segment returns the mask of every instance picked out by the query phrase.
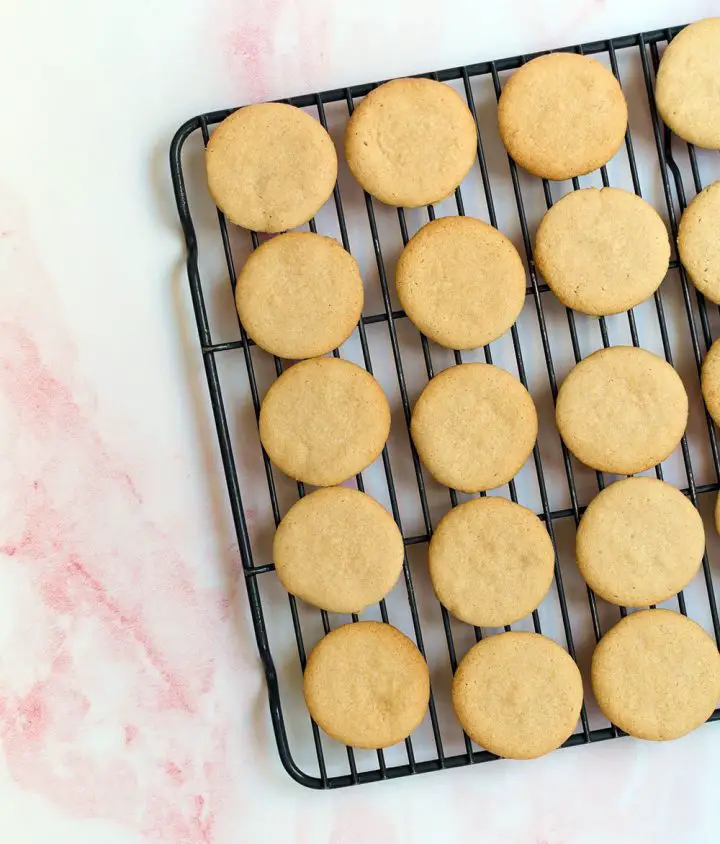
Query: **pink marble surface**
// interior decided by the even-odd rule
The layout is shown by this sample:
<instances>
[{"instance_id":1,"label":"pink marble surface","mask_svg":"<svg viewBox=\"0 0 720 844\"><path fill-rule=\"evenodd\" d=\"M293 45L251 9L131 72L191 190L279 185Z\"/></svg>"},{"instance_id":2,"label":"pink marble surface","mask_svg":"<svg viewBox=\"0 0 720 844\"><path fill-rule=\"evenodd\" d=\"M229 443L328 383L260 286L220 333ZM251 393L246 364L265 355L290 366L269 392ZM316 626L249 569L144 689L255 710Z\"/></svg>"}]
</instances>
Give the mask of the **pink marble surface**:
<instances>
[{"instance_id":1,"label":"pink marble surface","mask_svg":"<svg viewBox=\"0 0 720 844\"><path fill-rule=\"evenodd\" d=\"M0 105L0 440L5 444L0 472L0 838L9 844L171 842L182 844L293 841L304 844L457 840L527 844L717 841L720 811L715 784L720 753L720 727L708 727L681 741L661 746L629 741L569 750L530 764L508 762L331 794L307 793L289 780L277 761L218 462L182 265L183 253L167 174L166 155L171 133L188 115L214 108L678 23L720 11L713 2L514 2L483 9L480 3L370 0L351 5L322 0L106 2L65 4L3 0L0 39Z\"/></svg>"}]
</instances>

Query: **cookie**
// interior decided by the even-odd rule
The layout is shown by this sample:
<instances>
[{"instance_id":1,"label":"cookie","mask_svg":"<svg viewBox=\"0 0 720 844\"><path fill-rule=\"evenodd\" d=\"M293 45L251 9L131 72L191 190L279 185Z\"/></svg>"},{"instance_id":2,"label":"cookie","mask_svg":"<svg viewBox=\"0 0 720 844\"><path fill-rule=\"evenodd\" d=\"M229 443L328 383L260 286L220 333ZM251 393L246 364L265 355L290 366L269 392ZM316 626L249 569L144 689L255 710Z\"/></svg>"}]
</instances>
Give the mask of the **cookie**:
<instances>
[{"instance_id":1,"label":"cookie","mask_svg":"<svg viewBox=\"0 0 720 844\"><path fill-rule=\"evenodd\" d=\"M312 218L331 195L337 178L337 155L331 138L317 120L298 108L286 104L264 103L244 107L232 114L216 127L211 136L206 151L206 165L209 190L216 204L231 222L248 229L263 232L279 232L304 224Z\"/></svg>"},{"instance_id":2,"label":"cookie","mask_svg":"<svg viewBox=\"0 0 720 844\"><path fill-rule=\"evenodd\" d=\"M685 140L705 148L720 149L720 40L720 18L709 18L692 24L680 32L670 43L663 54L656 77L655 98L658 111L664 122L678 135Z\"/></svg>"},{"instance_id":3,"label":"cookie","mask_svg":"<svg viewBox=\"0 0 720 844\"><path fill-rule=\"evenodd\" d=\"M638 348L619 346L596 351L574 367L561 385L556 402L556 423L562 438L569 450L583 463L597 470L626 475L641 472L665 460L680 442L685 430L688 414L688 399L680 377L670 365L652 353Z\"/></svg>"},{"instance_id":4,"label":"cookie","mask_svg":"<svg viewBox=\"0 0 720 844\"><path fill-rule=\"evenodd\" d=\"M713 712L720 698L720 657L715 643L699 625L676 612L662 609L650 609L629 614L605 634L596 647L592 658L591 671L592 687L599 706L608 720L630 735L649 740L665 740L681 737L705 722Z\"/></svg>"},{"instance_id":5,"label":"cookie","mask_svg":"<svg viewBox=\"0 0 720 844\"><path fill-rule=\"evenodd\" d=\"M345 136L345 153L350 170L363 189L384 203L395 206L416 207L440 201L453 192L470 170L476 156L477 138L475 122L467 106L459 94L446 84L426 79L396 79L374 89L358 104L348 123Z\"/></svg>"},{"instance_id":6,"label":"cookie","mask_svg":"<svg viewBox=\"0 0 720 844\"><path fill-rule=\"evenodd\" d=\"M720 535L720 495L719 493L715 503L714 516L714 521L716 530Z\"/></svg>"},{"instance_id":7,"label":"cookie","mask_svg":"<svg viewBox=\"0 0 720 844\"><path fill-rule=\"evenodd\" d=\"M622 606L642 607L661 602L676 594L690 582L700 568L705 548L705 537L702 519L694 506L681 492L669 484L649 476L624 479L611 484L592 500L580 522L576 537L576 560L584 579L595 593L606 600Z\"/></svg>"},{"instance_id":8,"label":"cookie","mask_svg":"<svg viewBox=\"0 0 720 844\"><path fill-rule=\"evenodd\" d=\"M703 362L701 372L701 388L704 401L708 411L716 424L720 424L720 340L716 340L710 348Z\"/></svg>"},{"instance_id":9,"label":"cookie","mask_svg":"<svg viewBox=\"0 0 720 844\"><path fill-rule=\"evenodd\" d=\"M627 105L619 84L611 72L596 60L571 53L554 53L536 58L516 70L507 81L498 104L498 121L501 138L509 154L516 163L534 175L553 180L563 180L588 173L607 163L619 149L623 141L627 125Z\"/></svg>"},{"instance_id":10,"label":"cookie","mask_svg":"<svg viewBox=\"0 0 720 844\"><path fill-rule=\"evenodd\" d=\"M635 194L615 188L587 188L567 194L548 210L541 222L535 239L535 262L547 284L563 304L582 313L599 316L619 313L640 304L653 294L665 277L670 259L670 244L664 222L651 206Z\"/></svg>"},{"instance_id":11,"label":"cookie","mask_svg":"<svg viewBox=\"0 0 720 844\"><path fill-rule=\"evenodd\" d=\"M273 558L277 575L287 591L319 608L338 613L359 613L369 605L380 601L393 587L401 573L404 557L404 544L402 536L390 514L370 496L357 490L341 487L332 487L315 491L297 501L289 510L278 526L273 543Z\"/></svg>"},{"instance_id":12,"label":"cookie","mask_svg":"<svg viewBox=\"0 0 720 844\"><path fill-rule=\"evenodd\" d=\"M527 632L508 632L484 638L468 652L457 667L452 686L452 703L463 729L476 743L499 756L516 759L536 758L557 748L572 734L577 724L583 702L583 689L581 675L574 661L564 649L545 636Z\"/></svg>"},{"instance_id":13,"label":"cookie","mask_svg":"<svg viewBox=\"0 0 720 844\"><path fill-rule=\"evenodd\" d=\"M372 749L389 747L405 739L422 721L428 708L430 687L428 666L413 642L398 630L388 624L368 621L341 626L321 639L308 658L304 676L304 696L311 717L330 736L350 746Z\"/></svg>"},{"instance_id":14,"label":"cookie","mask_svg":"<svg viewBox=\"0 0 720 844\"><path fill-rule=\"evenodd\" d=\"M482 497L463 503L448 512L439 523L429 545L429 570L434 590L440 602L456 617L478 627L502 627L526 616L539 605L547 593L552 582L555 556L553 544L543 524L536 515L524 507L500 497Z\"/></svg>"},{"instance_id":15,"label":"cookie","mask_svg":"<svg viewBox=\"0 0 720 844\"><path fill-rule=\"evenodd\" d=\"M437 481L449 487L466 492L477 492L495 488L507 483L520 469L531 453L537 436L538 423L536 410L532 398L520 382L507 372L493 365L477 363L468 363L449 368L434 377L423 390L414 407L411 422L411 435L421 461Z\"/></svg>"},{"instance_id":16,"label":"cookie","mask_svg":"<svg viewBox=\"0 0 720 844\"><path fill-rule=\"evenodd\" d=\"M720 304L720 219L720 181L716 181L707 187L692 200L682 214L678 230L678 253L681 261L695 287L711 302Z\"/></svg>"},{"instance_id":17,"label":"cookie","mask_svg":"<svg viewBox=\"0 0 720 844\"><path fill-rule=\"evenodd\" d=\"M259 424L260 440L270 459L286 474L299 481L318 486L331 486L341 483L369 466L381 453L389 434L390 424L390 408L382 388L369 373L352 363L337 358L313 358L296 364L289 368L272 384L261 405Z\"/></svg>"},{"instance_id":18,"label":"cookie","mask_svg":"<svg viewBox=\"0 0 720 844\"><path fill-rule=\"evenodd\" d=\"M299 359L323 355L339 346L350 336L361 315L363 304L363 283L356 261L335 239L308 232L289 232L270 239L252 253L238 276L235 295L238 314L249 336L262 348L280 358Z\"/></svg>"},{"instance_id":19,"label":"cookie","mask_svg":"<svg viewBox=\"0 0 720 844\"><path fill-rule=\"evenodd\" d=\"M492 226L472 217L448 217L435 220L423 226L407 244L399 259L396 272L396 288L401 305L414 325L430 339L445 347L455 349L469 349L485 345L505 333L516 320L524 304L526 284L524 267L517 251L510 241Z\"/></svg>"}]
</instances>

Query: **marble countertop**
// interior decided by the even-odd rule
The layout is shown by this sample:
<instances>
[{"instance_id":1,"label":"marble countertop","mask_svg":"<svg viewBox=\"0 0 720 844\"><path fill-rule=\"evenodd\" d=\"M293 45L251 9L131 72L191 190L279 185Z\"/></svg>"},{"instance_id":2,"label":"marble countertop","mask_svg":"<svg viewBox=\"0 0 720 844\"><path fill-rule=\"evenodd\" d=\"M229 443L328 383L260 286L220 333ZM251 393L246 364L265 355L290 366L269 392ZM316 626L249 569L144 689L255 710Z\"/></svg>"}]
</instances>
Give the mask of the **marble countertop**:
<instances>
[{"instance_id":1,"label":"marble countertop","mask_svg":"<svg viewBox=\"0 0 720 844\"><path fill-rule=\"evenodd\" d=\"M331 793L308 792L290 780L277 759L212 425L184 268L184 253L166 161L171 136L185 118L212 109L662 27L720 13L718 2L518 0L502 3L365 0L354 5L322 0L152 0L140 3L33 0L0 0L0 114L0 439L5 445L0 466L0 838L10 844L87 844L296 842L300 844L388 844L448 840L506 844L603 844L610 842L716 842L720 811L716 785L720 732L716 724L668 745L625 740L565 750L532 763L502 762Z\"/></svg>"}]
</instances>

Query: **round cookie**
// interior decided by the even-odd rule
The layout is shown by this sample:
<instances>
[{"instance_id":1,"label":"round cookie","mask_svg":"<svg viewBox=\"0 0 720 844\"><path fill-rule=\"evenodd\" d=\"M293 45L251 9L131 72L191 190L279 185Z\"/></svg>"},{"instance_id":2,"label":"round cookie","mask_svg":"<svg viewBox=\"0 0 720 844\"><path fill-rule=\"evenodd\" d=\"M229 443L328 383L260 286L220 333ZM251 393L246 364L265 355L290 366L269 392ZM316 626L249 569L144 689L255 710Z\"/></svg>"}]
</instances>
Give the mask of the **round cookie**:
<instances>
[{"instance_id":1,"label":"round cookie","mask_svg":"<svg viewBox=\"0 0 720 844\"><path fill-rule=\"evenodd\" d=\"M546 282L560 301L568 307L590 315L607 315L619 313L637 305L652 295L665 277L670 259L670 243L664 223L655 210L641 198L627 191L613 188L586 188L567 194L548 210L541 222L535 239L535 261Z\"/></svg>"},{"instance_id":2,"label":"round cookie","mask_svg":"<svg viewBox=\"0 0 720 844\"><path fill-rule=\"evenodd\" d=\"M515 503L499 497L483 497L468 501L449 511L438 524L429 545L429 570L434 590L440 602L457 618L479 627L501 627L525 617L542 602L552 583L555 556L552 542L543 524L533 512Z\"/></svg>"},{"instance_id":3,"label":"round cookie","mask_svg":"<svg viewBox=\"0 0 720 844\"><path fill-rule=\"evenodd\" d=\"M595 593L606 600L622 606L643 607L664 601L677 593L689 583L700 568L705 548L705 538L702 518L690 501L676 488L658 479L646 477L631 477L611 484L592 500L580 522L576 537L576 560L584 579Z\"/></svg>"},{"instance_id":4,"label":"round cookie","mask_svg":"<svg viewBox=\"0 0 720 844\"><path fill-rule=\"evenodd\" d=\"M629 614L606 633L595 648L591 666L591 683L598 704L608 720L630 735L649 740L665 740L681 737L702 724L710 717L720 698L720 657L715 643L699 625L678 613L663 609L649 609Z\"/></svg>"},{"instance_id":5,"label":"round cookie","mask_svg":"<svg viewBox=\"0 0 720 844\"><path fill-rule=\"evenodd\" d=\"M377 501L360 491L343 487L331 487L313 492L297 501L289 510L278 526L273 543L273 558L277 575L287 591L315 606L331 612L356 613L381 600L393 587L401 573L404 557L404 541L392 517Z\"/></svg>"},{"instance_id":6,"label":"round cookie","mask_svg":"<svg viewBox=\"0 0 720 844\"><path fill-rule=\"evenodd\" d=\"M211 136L206 151L206 165L209 190L216 204L231 222L248 229L263 232L280 232L305 223L311 219L332 194L337 175L337 155L331 138L318 121L300 109L286 104L264 103L240 108L216 127Z\"/></svg>"},{"instance_id":7,"label":"round cookie","mask_svg":"<svg viewBox=\"0 0 720 844\"><path fill-rule=\"evenodd\" d=\"M570 53L555 53L535 58L514 72L506 84L498 104L498 121L501 138L510 156L522 167L534 175L553 180L563 180L588 173L607 163L622 145L627 125L627 105L619 84L611 72L594 59Z\"/></svg>"},{"instance_id":8,"label":"round cookie","mask_svg":"<svg viewBox=\"0 0 720 844\"><path fill-rule=\"evenodd\" d=\"M701 388L704 401L708 411L716 424L720 424L720 340L716 340L710 348L703 362L701 372Z\"/></svg>"},{"instance_id":9,"label":"round cookie","mask_svg":"<svg viewBox=\"0 0 720 844\"><path fill-rule=\"evenodd\" d=\"M685 140L705 148L720 149L720 32L720 18L715 17L699 21L685 28L670 42L663 55L657 72L655 94L657 109L664 122L678 135Z\"/></svg>"},{"instance_id":10,"label":"round cookie","mask_svg":"<svg viewBox=\"0 0 720 844\"><path fill-rule=\"evenodd\" d=\"M422 721L428 708L430 687L428 666L413 642L398 630L388 624L368 621L341 626L322 638L309 656L304 675L304 696L311 717L330 736L350 746L372 749L389 747L405 739Z\"/></svg>"},{"instance_id":11,"label":"round cookie","mask_svg":"<svg viewBox=\"0 0 720 844\"><path fill-rule=\"evenodd\" d=\"M517 759L536 758L557 748L572 734L577 724L583 701L582 679L577 666L567 652L553 641L539 634L514 631L491 636L477 643L460 662L453 680L452 697L453 707L464 730L476 743L499 756Z\"/></svg>"},{"instance_id":12,"label":"round cookie","mask_svg":"<svg viewBox=\"0 0 720 844\"><path fill-rule=\"evenodd\" d=\"M665 460L679 443L685 430L688 414L688 399L680 377L670 365L652 353L639 348L617 346L595 352L576 365L560 387L556 404L556 422L562 438L569 450L584 464L600 471L629 475L641 472Z\"/></svg>"},{"instance_id":13,"label":"round cookie","mask_svg":"<svg viewBox=\"0 0 720 844\"><path fill-rule=\"evenodd\" d=\"M238 314L249 336L263 349L282 358L299 359L323 355L337 347L349 337L361 316L363 304L363 282L355 259L335 239L308 232L287 232L265 242L250 255L237 280L235 295Z\"/></svg>"},{"instance_id":14,"label":"round cookie","mask_svg":"<svg viewBox=\"0 0 720 844\"><path fill-rule=\"evenodd\" d=\"M390 409L386 396L377 381L363 369L345 360L323 357L303 361L290 367L272 384L261 405L259 424L260 440L269 457L283 472L296 480L318 486L331 486L341 483L369 466L380 454L388 437L390 426Z\"/></svg>"},{"instance_id":15,"label":"round cookie","mask_svg":"<svg viewBox=\"0 0 720 844\"><path fill-rule=\"evenodd\" d=\"M720 181L716 181L707 187L692 200L682 214L678 231L678 253L681 261L695 287L711 302L720 305Z\"/></svg>"},{"instance_id":16,"label":"round cookie","mask_svg":"<svg viewBox=\"0 0 720 844\"><path fill-rule=\"evenodd\" d=\"M426 224L410 240L400 255L396 272L396 288L401 305L414 325L430 339L447 348L468 349L485 345L505 333L516 320L524 304L526 283L524 266L513 244L495 228L477 219L469 217L444 217Z\"/></svg>"},{"instance_id":17,"label":"round cookie","mask_svg":"<svg viewBox=\"0 0 720 844\"><path fill-rule=\"evenodd\" d=\"M466 492L477 492L495 488L506 483L517 473L531 453L537 436L538 423L536 410L532 398L520 382L507 372L493 365L478 363L467 363L449 368L434 377L423 390L414 407L411 422L411 435L420 459L436 480L445 485Z\"/></svg>"},{"instance_id":18,"label":"round cookie","mask_svg":"<svg viewBox=\"0 0 720 844\"><path fill-rule=\"evenodd\" d=\"M467 106L459 94L446 84L427 79L396 79L374 89L359 103L348 123L345 136L345 153L350 170L363 189L381 201L394 206L416 207L440 201L453 192L471 169L476 154L477 138L475 122Z\"/></svg>"}]
</instances>

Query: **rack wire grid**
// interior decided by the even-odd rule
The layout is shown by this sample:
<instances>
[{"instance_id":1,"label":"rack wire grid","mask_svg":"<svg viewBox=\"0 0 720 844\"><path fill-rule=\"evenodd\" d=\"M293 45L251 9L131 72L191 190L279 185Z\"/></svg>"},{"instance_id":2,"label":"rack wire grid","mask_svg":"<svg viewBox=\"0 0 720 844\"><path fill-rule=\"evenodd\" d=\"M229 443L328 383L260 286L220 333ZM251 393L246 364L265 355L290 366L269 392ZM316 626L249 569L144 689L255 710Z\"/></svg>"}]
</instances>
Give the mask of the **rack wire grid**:
<instances>
[{"instance_id":1,"label":"rack wire grid","mask_svg":"<svg viewBox=\"0 0 720 844\"><path fill-rule=\"evenodd\" d=\"M496 105L507 75L534 56L528 55L420 74L452 85L464 95L477 124L477 161L471 173L450 199L426 209L389 209L362 192L342 163L332 199L308 227L336 237L358 260L366 282L365 310L355 333L334 355L357 361L380 380L393 406L392 434L378 462L356 477L357 488L370 492L389 508L404 537L406 552L401 581L384 601L363 616L395 624L413 638L430 665L433 690L425 723L402 744L376 753L346 748L322 735L304 707L300 685L308 651L330 628L350 620L308 607L283 591L270 563L272 533L289 506L307 491L274 469L259 442L256 426L262 393L287 364L257 348L239 325L232 300L236 269L261 238L228 225L209 198L204 181L204 149L212 128L235 110L212 111L187 121L173 138L170 156L172 178L187 251L187 272L219 446L256 639L267 682L271 720L282 765L296 781L311 788L335 788L488 761L497 758L465 736L452 713L448 689L459 658L476 640L498 631L475 629L450 617L433 596L425 563L427 544L439 517L466 496L440 486L425 474L408 435L413 399L439 369L468 360L492 361L515 373L536 399L541 429L532 459L506 487L495 491L533 509L545 523L557 551L552 592L531 616L512 627L546 633L568 649L583 670L587 690L578 728L563 746L583 745L624 735L601 715L586 684L593 645L627 611L598 600L582 581L574 562L574 532L586 505L609 478L574 461L554 428L554 402L561 379L577 361L597 348L629 343L656 351L679 370L690 396L690 421L680 448L653 473L678 485L705 517L708 546L699 574L688 587L665 605L692 616L720 641L720 626L710 559L720 551L711 515L720 474L716 432L699 395L699 372L704 354L720 331L720 313L692 288L674 253L664 282L653 298L625 314L595 320L561 306L536 273L531 236L543 212L566 191L580 188L580 180L551 184L520 171L505 152L497 134ZM477 352L451 352L435 346L417 332L398 305L390 277L395 258L415 230L438 215L467 213L483 218L512 238L525 260L529 282L524 310L509 334ZM583 178L582 186L623 186L653 203L665 220L674 243L679 217L690 195L720 176L717 154L679 142L660 121L654 107L653 79L663 47L682 26L563 48L599 58L622 83L631 116L624 147L607 166ZM364 84L282 100L313 113L339 143L353 105L376 85Z\"/></svg>"}]
</instances>

